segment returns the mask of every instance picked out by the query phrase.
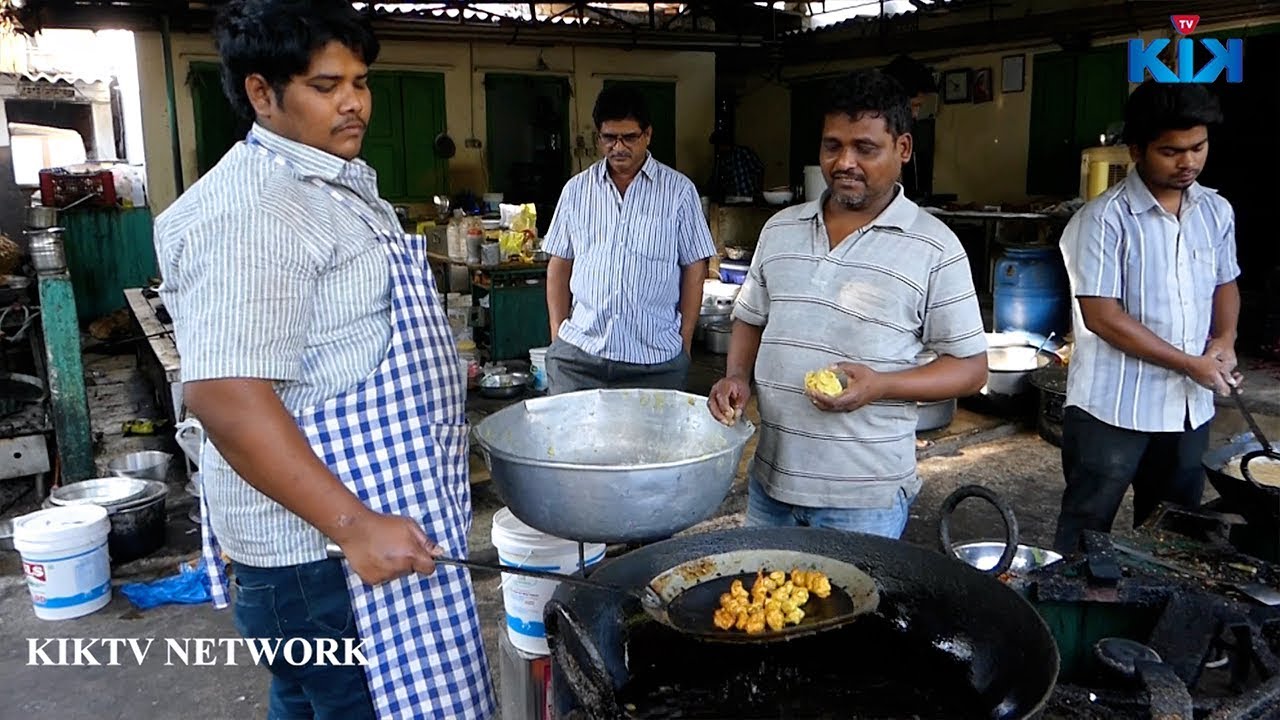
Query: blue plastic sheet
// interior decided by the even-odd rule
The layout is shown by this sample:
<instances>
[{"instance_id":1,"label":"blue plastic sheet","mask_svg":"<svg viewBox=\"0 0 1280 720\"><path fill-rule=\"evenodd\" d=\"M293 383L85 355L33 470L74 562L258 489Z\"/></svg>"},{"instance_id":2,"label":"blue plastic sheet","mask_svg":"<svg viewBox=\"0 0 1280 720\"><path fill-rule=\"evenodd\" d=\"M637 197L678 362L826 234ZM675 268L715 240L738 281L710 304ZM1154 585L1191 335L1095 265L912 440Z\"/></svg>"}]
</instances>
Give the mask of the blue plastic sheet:
<instances>
[{"instance_id":1,"label":"blue plastic sheet","mask_svg":"<svg viewBox=\"0 0 1280 720\"><path fill-rule=\"evenodd\" d=\"M145 583L133 583L122 585L119 591L140 610L147 610L164 605L173 604L200 604L212 601L210 582L206 570L205 563L202 559L194 568L186 563L180 565L180 574Z\"/></svg>"}]
</instances>

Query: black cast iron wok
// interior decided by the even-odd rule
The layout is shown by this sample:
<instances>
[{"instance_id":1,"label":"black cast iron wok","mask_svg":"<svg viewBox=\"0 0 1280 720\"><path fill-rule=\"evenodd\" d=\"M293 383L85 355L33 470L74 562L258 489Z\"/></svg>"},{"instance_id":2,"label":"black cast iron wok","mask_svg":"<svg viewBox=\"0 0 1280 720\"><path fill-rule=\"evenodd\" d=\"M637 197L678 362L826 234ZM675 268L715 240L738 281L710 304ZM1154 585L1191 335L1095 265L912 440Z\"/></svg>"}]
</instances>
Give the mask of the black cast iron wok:
<instances>
[{"instance_id":1,"label":"black cast iron wok","mask_svg":"<svg viewBox=\"0 0 1280 720\"><path fill-rule=\"evenodd\" d=\"M1270 528L1280 526L1280 488L1253 483L1227 473L1226 468L1233 458L1262 450L1262 445L1253 436L1250 431L1233 437L1223 445L1207 452L1203 457L1202 464L1209 480L1224 502L1224 509L1242 516L1251 523Z\"/></svg>"},{"instance_id":2,"label":"black cast iron wok","mask_svg":"<svg viewBox=\"0 0 1280 720\"><path fill-rule=\"evenodd\" d=\"M1049 629L1030 605L1013 590L953 558L899 541L858 534L811 528L743 528L677 538L649 545L608 562L592 573L592 580L622 586L643 585L671 570L706 558L741 553L789 552L821 557L856 566L874 578L879 594L878 609L843 627L776 644L727 646L671 632L649 621L637 601L589 588L561 585L543 614L553 658L553 685L560 717L575 711L590 717L648 717L627 694L649 675L659 684L678 685L686 677L716 671L716 663L746 662L751 682L743 692L765 692L756 674L778 672L778 688L805 683L805 672L792 672L808 659L840 674L828 686L856 685L860 673L871 673L907 660L915 670L903 669L898 685L888 684L879 699L897 707L908 703L901 696L941 687L963 693L966 704L964 712L923 712L929 717L1027 718L1044 705L1056 682L1060 659ZM754 699L728 691L723 697L739 704L719 716L746 717L800 717L777 708L795 708L791 698L762 698L760 706L742 706ZM835 712L838 717L890 717L861 702L875 699L878 686L860 689ZM927 667L913 664L926 656L938 662Z\"/></svg>"},{"instance_id":3,"label":"black cast iron wok","mask_svg":"<svg viewBox=\"0 0 1280 720\"><path fill-rule=\"evenodd\" d=\"M650 618L676 632L714 642L743 643L763 643L790 639L845 625L876 609L879 599L875 582L854 565L826 557L781 550L757 551L736 551L698 559L667 570L646 583L622 585L544 570L440 556L435 558L436 564L453 565L474 570L499 572L558 582L635 600ZM798 624L756 634L722 630L707 622L719 605L720 595L729 591L732 581L739 578L748 589L760 568L790 570L821 571L830 580L831 592L827 598L812 597L804 607L807 616ZM326 552L330 558L344 559L345 555L338 544L328 543Z\"/></svg>"}]
</instances>

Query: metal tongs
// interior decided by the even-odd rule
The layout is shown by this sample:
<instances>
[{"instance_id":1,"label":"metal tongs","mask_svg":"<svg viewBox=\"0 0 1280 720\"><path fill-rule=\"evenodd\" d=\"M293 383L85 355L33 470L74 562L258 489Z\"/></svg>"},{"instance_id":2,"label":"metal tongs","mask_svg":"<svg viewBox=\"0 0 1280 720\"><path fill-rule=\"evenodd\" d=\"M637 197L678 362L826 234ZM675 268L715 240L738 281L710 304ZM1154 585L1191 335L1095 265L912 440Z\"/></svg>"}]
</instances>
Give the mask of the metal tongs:
<instances>
[{"instance_id":1,"label":"metal tongs","mask_svg":"<svg viewBox=\"0 0 1280 720\"><path fill-rule=\"evenodd\" d=\"M1261 484L1256 481L1248 469L1248 464L1253 460L1260 457L1265 457L1274 461L1280 462L1280 453L1274 449L1262 432L1256 421L1246 406L1239 390L1238 384L1233 384L1231 388L1231 395L1238 409L1257 441L1261 445L1261 449L1248 452L1242 456L1240 464L1241 473L1246 481L1261 489Z\"/></svg>"}]
</instances>

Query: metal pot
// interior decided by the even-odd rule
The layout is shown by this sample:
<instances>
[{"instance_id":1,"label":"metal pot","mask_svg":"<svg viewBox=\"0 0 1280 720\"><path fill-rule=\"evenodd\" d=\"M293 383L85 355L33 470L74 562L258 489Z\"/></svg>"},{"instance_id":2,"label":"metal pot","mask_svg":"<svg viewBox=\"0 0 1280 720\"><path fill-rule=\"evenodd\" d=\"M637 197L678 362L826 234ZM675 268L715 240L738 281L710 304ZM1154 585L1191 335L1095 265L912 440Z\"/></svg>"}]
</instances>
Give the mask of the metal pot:
<instances>
[{"instance_id":1,"label":"metal pot","mask_svg":"<svg viewBox=\"0 0 1280 720\"><path fill-rule=\"evenodd\" d=\"M947 400L917 403L917 410L918 416L916 429L917 433L936 430L947 426L953 421L958 404L955 398ZM935 361L938 357L934 351L924 350L916 356L916 366L923 366Z\"/></svg>"},{"instance_id":2,"label":"metal pot","mask_svg":"<svg viewBox=\"0 0 1280 720\"><path fill-rule=\"evenodd\" d=\"M1029 380L1030 384L1038 390L1039 396L1038 400L1037 429L1040 436L1054 446L1061 447L1063 430L1062 426L1064 406L1066 397L1067 367L1050 366L1034 371Z\"/></svg>"},{"instance_id":3,"label":"metal pot","mask_svg":"<svg viewBox=\"0 0 1280 720\"><path fill-rule=\"evenodd\" d=\"M670 390L610 389L584 391L523 400L488 416L476 426L474 437L500 495L513 514L526 524L552 536L585 542L630 543L666 538L712 516L729 492L746 444L755 427L743 418L732 428L717 422L707 410L705 397Z\"/></svg>"},{"instance_id":4,"label":"metal pot","mask_svg":"<svg viewBox=\"0 0 1280 720\"><path fill-rule=\"evenodd\" d=\"M1055 354L1045 351L1037 352L1037 348L1032 346L1009 346L988 348L988 379L984 394L991 394L1003 396L1016 396L1025 393L1030 386L1030 376L1036 370L1054 363L1057 358Z\"/></svg>"},{"instance_id":5,"label":"metal pot","mask_svg":"<svg viewBox=\"0 0 1280 720\"><path fill-rule=\"evenodd\" d=\"M916 431L921 432L933 431L948 426L954 418L958 404L956 399L931 402L921 402L917 404L917 411L918 415Z\"/></svg>"},{"instance_id":6,"label":"metal pot","mask_svg":"<svg viewBox=\"0 0 1280 720\"><path fill-rule=\"evenodd\" d=\"M705 337L705 345L708 351L716 354L727 355L729 351L732 333L732 323L719 322L706 326L704 331Z\"/></svg>"},{"instance_id":7,"label":"metal pot","mask_svg":"<svg viewBox=\"0 0 1280 720\"><path fill-rule=\"evenodd\" d=\"M1013 589L947 556L903 542L869 535L811 528L743 528L684 536L646 546L614 559L592 573L592 579L615 585L641 587L671 568L726 552L785 550L827 557L855 565L875 579L881 597L878 611L851 624L778 645L727 647L686 638L642 619L638 601L597 590L560 585L543 614L552 658L553 716L565 718L578 711L586 717L669 717L699 700L717 704L697 707L702 716L744 717L779 716L886 716L1031 718L1042 708L1056 684L1060 661L1052 633L1032 606ZM801 708L793 703L814 703L808 692L820 693L840 705ZM928 700L937 700L947 707L914 707ZM750 685L751 692L731 692Z\"/></svg>"},{"instance_id":8,"label":"metal pot","mask_svg":"<svg viewBox=\"0 0 1280 720\"><path fill-rule=\"evenodd\" d=\"M26 223L29 228L41 229L58 227L58 209L51 207L40 205L34 205L27 208L27 212Z\"/></svg>"},{"instance_id":9,"label":"metal pot","mask_svg":"<svg viewBox=\"0 0 1280 720\"><path fill-rule=\"evenodd\" d=\"M1208 451L1203 457L1202 464L1212 485L1221 497L1224 504L1224 511L1240 514L1252 525L1271 530L1273 538L1280 527L1280 488L1254 484L1227 473L1225 469L1232 460L1249 452L1263 449L1251 432L1245 432L1232 438L1220 447Z\"/></svg>"},{"instance_id":10,"label":"metal pot","mask_svg":"<svg viewBox=\"0 0 1280 720\"><path fill-rule=\"evenodd\" d=\"M40 229L23 231L28 244L28 250L35 270L40 273L58 273L66 270L66 264L63 235L64 229L56 227L49 227Z\"/></svg>"},{"instance_id":11,"label":"metal pot","mask_svg":"<svg viewBox=\"0 0 1280 720\"><path fill-rule=\"evenodd\" d=\"M122 502L101 504L107 510L111 528L108 537L108 550L113 563L127 562L150 554L164 545L167 520L164 503L169 489L165 482L146 480L146 489L142 494ZM52 496L44 501L43 508L57 507ZM74 484L65 487L73 488Z\"/></svg>"}]
</instances>

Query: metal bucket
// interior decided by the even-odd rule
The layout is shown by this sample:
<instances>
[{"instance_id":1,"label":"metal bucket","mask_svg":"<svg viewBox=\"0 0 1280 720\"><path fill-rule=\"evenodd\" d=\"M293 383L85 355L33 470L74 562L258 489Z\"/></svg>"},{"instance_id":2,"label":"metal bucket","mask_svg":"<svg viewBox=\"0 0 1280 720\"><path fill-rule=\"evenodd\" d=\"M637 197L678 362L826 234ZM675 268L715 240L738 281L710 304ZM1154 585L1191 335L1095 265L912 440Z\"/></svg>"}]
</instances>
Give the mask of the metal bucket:
<instances>
[{"instance_id":1,"label":"metal bucket","mask_svg":"<svg viewBox=\"0 0 1280 720\"><path fill-rule=\"evenodd\" d=\"M24 235L28 243L28 249L33 265L37 272L44 273L54 273L66 271L66 263L63 234L65 230L55 227L39 229L24 231Z\"/></svg>"}]
</instances>

